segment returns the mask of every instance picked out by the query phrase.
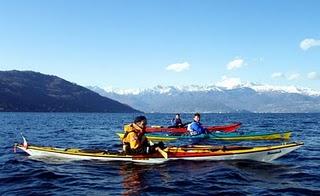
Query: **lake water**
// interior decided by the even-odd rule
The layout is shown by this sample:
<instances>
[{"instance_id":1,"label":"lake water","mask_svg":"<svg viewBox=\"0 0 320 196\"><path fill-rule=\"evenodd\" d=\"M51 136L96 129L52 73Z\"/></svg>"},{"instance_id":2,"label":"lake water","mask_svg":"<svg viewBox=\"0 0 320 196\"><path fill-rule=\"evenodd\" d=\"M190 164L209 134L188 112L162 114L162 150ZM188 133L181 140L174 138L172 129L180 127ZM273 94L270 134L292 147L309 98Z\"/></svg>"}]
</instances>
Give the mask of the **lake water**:
<instances>
[{"instance_id":1,"label":"lake water","mask_svg":"<svg viewBox=\"0 0 320 196\"><path fill-rule=\"evenodd\" d=\"M24 152L13 153L13 145L17 142L22 143L21 132L31 144L61 147L95 148L108 149L117 149L121 148L120 141L115 133L122 130L123 124L131 122L136 114L58 113L0 113L0 195L193 195L280 195L320 195L320 114L203 114L201 120L204 125L220 125L238 121L244 123L240 130L247 132L253 131L267 132L293 130L293 141L303 141L306 145L291 153L270 163L243 161L171 161L162 164L148 165L120 162L79 161L75 162L69 162L50 160L32 160ZM148 119L149 125L168 125L174 114L145 114ZM207 144L240 145L253 145L276 144L281 142L260 141L230 142L202 141ZM192 114L182 114L182 119L189 122L192 118ZM178 141L171 145L181 145L187 142Z\"/></svg>"}]
</instances>

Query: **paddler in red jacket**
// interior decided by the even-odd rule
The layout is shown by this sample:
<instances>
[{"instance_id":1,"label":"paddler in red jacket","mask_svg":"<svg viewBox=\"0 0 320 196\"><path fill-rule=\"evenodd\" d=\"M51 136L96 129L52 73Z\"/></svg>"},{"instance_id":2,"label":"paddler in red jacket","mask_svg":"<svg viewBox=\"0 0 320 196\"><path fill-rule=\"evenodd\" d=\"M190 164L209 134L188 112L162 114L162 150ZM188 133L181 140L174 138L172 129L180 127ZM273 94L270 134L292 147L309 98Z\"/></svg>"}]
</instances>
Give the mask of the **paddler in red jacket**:
<instances>
[{"instance_id":1,"label":"paddler in red jacket","mask_svg":"<svg viewBox=\"0 0 320 196\"><path fill-rule=\"evenodd\" d=\"M145 116L137 116L134 121L133 123L124 126L124 130L125 132L124 136L122 140L123 146L123 150L128 154L146 154L153 153L157 147L163 148L163 143L160 143L156 145L150 146L148 139L144 136L147 123L147 120Z\"/></svg>"}]
</instances>

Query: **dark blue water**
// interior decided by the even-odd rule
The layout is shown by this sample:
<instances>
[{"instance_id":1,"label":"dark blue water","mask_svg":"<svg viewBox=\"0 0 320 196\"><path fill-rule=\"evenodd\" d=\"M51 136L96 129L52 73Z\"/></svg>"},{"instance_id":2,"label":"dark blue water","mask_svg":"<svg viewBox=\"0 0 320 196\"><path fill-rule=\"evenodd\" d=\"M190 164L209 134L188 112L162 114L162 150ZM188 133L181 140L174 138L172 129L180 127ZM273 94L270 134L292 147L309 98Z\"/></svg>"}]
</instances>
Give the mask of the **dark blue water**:
<instances>
[{"instance_id":1,"label":"dark blue water","mask_svg":"<svg viewBox=\"0 0 320 196\"><path fill-rule=\"evenodd\" d=\"M13 154L13 143L21 142L20 131L24 134L31 144L62 147L100 148L105 149L120 149L120 142L114 132L121 130L124 123L130 122L134 118L134 114L95 114L61 113L0 113L0 195L154 195L218 195L320 195L320 114L203 114L202 119L203 124L223 124L235 121L243 122L242 131L252 131L265 132L293 130L293 140L304 141L305 145L299 149L271 163L267 163L243 161L200 162L186 161L170 161L164 164L148 165L120 162L107 162L89 161L67 162L50 160L44 161L30 159L23 153ZM146 114L149 124L167 124L173 116L172 114ZM278 142L227 142L201 141L208 144L235 144L250 145L273 144ZM188 121L192 118L192 114L182 114L182 118ZM184 142L180 141L172 144L180 145Z\"/></svg>"}]
</instances>

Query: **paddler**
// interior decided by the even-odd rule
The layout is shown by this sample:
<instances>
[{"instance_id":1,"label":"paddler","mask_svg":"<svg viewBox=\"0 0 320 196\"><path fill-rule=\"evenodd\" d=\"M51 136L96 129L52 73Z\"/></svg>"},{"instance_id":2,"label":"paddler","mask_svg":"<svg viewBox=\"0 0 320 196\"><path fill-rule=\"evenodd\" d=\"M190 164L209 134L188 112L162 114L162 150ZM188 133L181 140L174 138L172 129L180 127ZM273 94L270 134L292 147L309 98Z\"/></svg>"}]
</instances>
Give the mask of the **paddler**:
<instances>
[{"instance_id":1,"label":"paddler","mask_svg":"<svg viewBox=\"0 0 320 196\"><path fill-rule=\"evenodd\" d=\"M207 129L203 127L201 123L200 122L200 115L199 113L195 113L193 119L194 121L188 125L187 130L188 130L190 135L196 135L205 134L207 133Z\"/></svg>"},{"instance_id":2,"label":"paddler","mask_svg":"<svg viewBox=\"0 0 320 196\"><path fill-rule=\"evenodd\" d=\"M123 150L128 154L147 154L154 153L157 149L158 148L164 148L164 146L162 142L158 144L154 145L151 146L148 140L145 136L145 131L147 123L147 120L145 116L137 116L134 120L134 122L130 124L124 126L124 130L125 132L124 136L122 140L123 146Z\"/></svg>"},{"instance_id":3,"label":"paddler","mask_svg":"<svg viewBox=\"0 0 320 196\"><path fill-rule=\"evenodd\" d=\"M168 127L171 128L179 128L184 127L184 123L183 125L182 121L180 117L180 115L178 112L173 119L171 121L172 125Z\"/></svg>"}]
</instances>

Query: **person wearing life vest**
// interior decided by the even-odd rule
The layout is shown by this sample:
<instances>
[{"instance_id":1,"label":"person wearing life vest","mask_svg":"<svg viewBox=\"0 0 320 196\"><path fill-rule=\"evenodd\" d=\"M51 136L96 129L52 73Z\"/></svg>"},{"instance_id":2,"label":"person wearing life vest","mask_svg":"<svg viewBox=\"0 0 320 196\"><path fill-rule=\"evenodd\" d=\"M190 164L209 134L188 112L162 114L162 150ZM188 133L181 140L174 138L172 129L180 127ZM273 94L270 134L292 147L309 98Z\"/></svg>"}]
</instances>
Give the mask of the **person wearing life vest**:
<instances>
[{"instance_id":1,"label":"person wearing life vest","mask_svg":"<svg viewBox=\"0 0 320 196\"><path fill-rule=\"evenodd\" d=\"M187 130L188 130L190 135L196 135L205 134L207 133L207 129L203 127L201 123L200 122L200 115L199 113L195 113L194 116L193 120L194 120L193 122L188 125Z\"/></svg>"},{"instance_id":2,"label":"person wearing life vest","mask_svg":"<svg viewBox=\"0 0 320 196\"><path fill-rule=\"evenodd\" d=\"M171 120L172 125L168 127L171 128L179 128L184 126L184 123L183 125L182 121L180 117L180 114L178 113L174 116L176 117Z\"/></svg>"},{"instance_id":3,"label":"person wearing life vest","mask_svg":"<svg viewBox=\"0 0 320 196\"><path fill-rule=\"evenodd\" d=\"M163 143L160 143L156 145L151 146L148 140L145 136L145 131L147 123L147 120L145 116L137 116L134 121L133 123L124 126L124 129L125 133L123 139L122 138L123 148L124 152L128 154L146 154L153 153L157 147L163 148L164 147Z\"/></svg>"}]
</instances>

